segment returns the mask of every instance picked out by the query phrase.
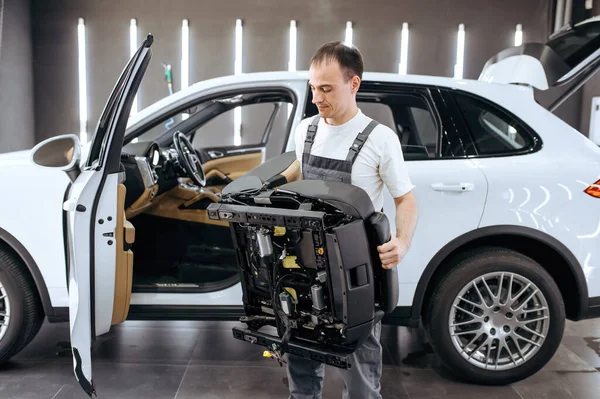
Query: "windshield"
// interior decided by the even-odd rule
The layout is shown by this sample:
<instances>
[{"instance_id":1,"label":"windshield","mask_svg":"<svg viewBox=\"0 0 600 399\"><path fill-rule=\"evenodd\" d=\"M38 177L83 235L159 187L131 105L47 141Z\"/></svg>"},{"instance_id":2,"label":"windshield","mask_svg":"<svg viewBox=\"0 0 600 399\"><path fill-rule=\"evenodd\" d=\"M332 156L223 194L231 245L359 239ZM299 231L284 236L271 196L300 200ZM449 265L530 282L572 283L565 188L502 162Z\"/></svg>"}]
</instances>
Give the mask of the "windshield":
<instances>
[{"instance_id":1,"label":"windshield","mask_svg":"<svg viewBox=\"0 0 600 399\"><path fill-rule=\"evenodd\" d=\"M173 128L178 127L183 122L198 114L200 112L214 105L210 102L201 103L194 106L181 112L172 113L167 116L164 116L160 119L152 123L149 128L132 140L134 143L139 141L143 142L147 142L156 140L164 134L171 131L174 132Z\"/></svg>"}]
</instances>

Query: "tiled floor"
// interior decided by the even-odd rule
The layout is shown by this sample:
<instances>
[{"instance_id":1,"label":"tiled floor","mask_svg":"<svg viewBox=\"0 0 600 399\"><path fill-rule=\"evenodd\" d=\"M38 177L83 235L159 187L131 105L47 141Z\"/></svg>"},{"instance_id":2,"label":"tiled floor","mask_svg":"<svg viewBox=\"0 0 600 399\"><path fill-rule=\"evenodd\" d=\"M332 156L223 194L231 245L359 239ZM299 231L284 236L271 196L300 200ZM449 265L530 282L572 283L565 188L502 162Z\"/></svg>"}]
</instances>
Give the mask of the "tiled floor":
<instances>
[{"instance_id":1,"label":"tiled floor","mask_svg":"<svg viewBox=\"0 0 600 399\"><path fill-rule=\"evenodd\" d=\"M108 334L99 338L94 351L94 378L99 398L189 399L246 398L287 398L287 383L285 371L275 361L263 358L260 347L235 340L231 335L231 327L237 324L228 322L135 322L131 321L116 327ZM600 398L600 319L567 324L563 342L553 359L542 371L526 380L509 386L494 387L470 385L457 381L442 368L435 356L423 348L422 331L384 326L381 340L385 348L382 384L383 397L387 399L402 398L482 398L486 399L537 398ZM57 354L57 343L68 340L68 324L45 324L36 339L7 365L0 369L0 399L48 399L87 398L79 386L73 374L70 353ZM340 398L344 383L335 368L327 368L324 398Z\"/></svg>"}]
</instances>

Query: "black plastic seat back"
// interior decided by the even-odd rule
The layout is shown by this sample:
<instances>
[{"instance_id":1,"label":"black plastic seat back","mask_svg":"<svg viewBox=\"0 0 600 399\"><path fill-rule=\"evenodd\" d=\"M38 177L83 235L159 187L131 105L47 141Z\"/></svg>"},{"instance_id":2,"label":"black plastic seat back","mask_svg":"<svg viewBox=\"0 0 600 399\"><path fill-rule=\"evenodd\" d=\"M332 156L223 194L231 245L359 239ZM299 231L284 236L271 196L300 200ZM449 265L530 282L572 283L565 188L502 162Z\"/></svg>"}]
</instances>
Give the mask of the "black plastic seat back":
<instances>
[{"instance_id":1,"label":"black plastic seat back","mask_svg":"<svg viewBox=\"0 0 600 399\"><path fill-rule=\"evenodd\" d=\"M389 269L384 269L379 259L379 255L377 247L387 242L391 239L391 234L389 221L386 215L380 212L375 212L366 222L367 234L369 238L370 245L373 251L372 254L374 273L379 294L376 298L382 311L387 314L393 311L397 305L399 297L399 291L398 272L396 267Z\"/></svg>"}]
</instances>

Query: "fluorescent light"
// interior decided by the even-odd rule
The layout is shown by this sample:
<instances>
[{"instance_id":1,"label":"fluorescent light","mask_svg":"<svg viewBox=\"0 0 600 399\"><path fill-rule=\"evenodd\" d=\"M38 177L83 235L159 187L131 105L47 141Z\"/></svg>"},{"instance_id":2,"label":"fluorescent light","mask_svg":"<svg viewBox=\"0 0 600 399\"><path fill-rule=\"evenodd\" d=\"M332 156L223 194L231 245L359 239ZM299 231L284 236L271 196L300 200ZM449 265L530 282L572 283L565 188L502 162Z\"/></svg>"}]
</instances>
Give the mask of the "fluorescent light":
<instances>
[{"instance_id":1,"label":"fluorescent light","mask_svg":"<svg viewBox=\"0 0 600 399\"><path fill-rule=\"evenodd\" d=\"M345 40L345 44L349 46L352 46L353 44L353 27L352 22L348 21L346 24Z\"/></svg>"},{"instance_id":2,"label":"fluorescent light","mask_svg":"<svg viewBox=\"0 0 600 399\"><path fill-rule=\"evenodd\" d=\"M289 56L288 69L290 71L296 71L296 61L297 39L297 32L296 21L292 20L290 23L289 46L290 52Z\"/></svg>"},{"instance_id":3,"label":"fluorescent light","mask_svg":"<svg viewBox=\"0 0 600 399\"><path fill-rule=\"evenodd\" d=\"M297 31L296 20L290 21L289 44L289 55L288 70L291 72L295 72L297 67L297 35ZM288 104L288 109L287 113L289 118L294 104Z\"/></svg>"},{"instance_id":4,"label":"fluorescent light","mask_svg":"<svg viewBox=\"0 0 600 399\"><path fill-rule=\"evenodd\" d=\"M130 58L133 57L137 49L137 23L136 19L131 19L130 22ZM130 116L136 114L138 110L138 97L136 93L130 114Z\"/></svg>"},{"instance_id":5,"label":"fluorescent light","mask_svg":"<svg viewBox=\"0 0 600 399\"><path fill-rule=\"evenodd\" d=\"M189 85L189 23L187 19L184 19L182 23L182 48L181 71L181 89L186 89Z\"/></svg>"},{"instance_id":6,"label":"fluorescent light","mask_svg":"<svg viewBox=\"0 0 600 399\"><path fill-rule=\"evenodd\" d=\"M130 22L130 58L133 57L137 49L137 23L136 19L131 19Z\"/></svg>"},{"instance_id":7,"label":"fluorescent light","mask_svg":"<svg viewBox=\"0 0 600 399\"><path fill-rule=\"evenodd\" d=\"M243 31L242 22L241 18L236 20L235 39L235 54L234 69L235 75L240 75L242 72L242 45ZM234 145L237 146L241 145L241 125L242 121L241 108L237 106L234 110Z\"/></svg>"},{"instance_id":8,"label":"fluorescent light","mask_svg":"<svg viewBox=\"0 0 600 399\"><path fill-rule=\"evenodd\" d=\"M189 88L189 22L186 18L182 22L182 42L181 40L182 47L181 70L181 89ZM182 113L182 120L188 119L189 115L188 113Z\"/></svg>"},{"instance_id":9,"label":"fluorescent light","mask_svg":"<svg viewBox=\"0 0 600 399\"><path fill-rule=\"evenodd\" d=\"M456 62L454 70L454 79L463 79L464 58L465 44L465 35L464 24L460 24L458 29L457 40L457 45Z\"/></svg>"},{"instance_id":10,"label":"fluorescent light","mask_svg":"<svg viewBox=\"0 0 600 399\"><path fill-rule=\"evenodd\" d=\"M235 63L234 67L236 76L242 73L242 47L243 31L242 22L241 18L236 20L235 41Z\"/></svg>"},{"instance_id":11,"label":"fluorescent light","mask_svg":"<svg viewBox=\"0 0 600 399\"><path fill-rule=\"evenodd\" d=\"M403 23L402 27L401 40L401 48L399 68L399 74L404 75L408 74L407 73L408 49L409 36L409 32L408 23Z\"/></svg>"},{"instance_id":12,"label":"fluorescent light","mask_svg":"<svg viewBox=\"0 0 600 399\"><path fill-rule=\"evenodd\" d=\"M517 26L516 24L516 29L515 33L514 44L516 46L521 46L523 42L523 37L522 26L523 25L519 24Z\"/></svg>"},{"instance_id":13,"label":"fluorescent light","mask_svg":"<svg viewBox=\"0 0 600 399\"><path fill-rule=\"evenodd\" d=\"M80 131L80 139L82 144L87 144L87 87L86 54L85 31L84 18L79 18L78 25L78 63L79 85Z\"/></svg>"}]
</instances>

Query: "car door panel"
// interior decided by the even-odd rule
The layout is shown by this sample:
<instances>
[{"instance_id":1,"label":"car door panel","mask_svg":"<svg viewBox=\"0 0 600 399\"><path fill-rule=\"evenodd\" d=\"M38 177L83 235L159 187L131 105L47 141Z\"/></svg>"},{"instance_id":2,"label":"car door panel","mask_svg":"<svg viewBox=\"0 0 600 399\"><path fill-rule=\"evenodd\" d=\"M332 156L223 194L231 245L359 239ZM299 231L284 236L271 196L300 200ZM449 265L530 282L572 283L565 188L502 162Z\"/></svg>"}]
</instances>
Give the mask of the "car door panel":
<instances>
[{"instance_id":1,"label":"car door panel","mask_svg":"<svg viewBox=\"0 0 600 399\"><path fill-rule=\"evenodd\" d=\"M68 214L68 229L70 261L69 276L69 312L71 343L74 359L74 372L83 389L90 395L94 392L91 363L91 347L96 336L109 332L112 317L107 318L107 314L112 315L114 294L114 288L112 284L103 285L102 290L96 290L96 281L114 282L114 267L102 267L106 265L114 265L116 261L115 247L107 244L111 237L101 237L104 232L113 232L116 226L115 200L116 196L117 176L107 175L105 183L102 174L92 171L84 171L77 179L71 188L69 199L65 202L64 209ZM93 222L96 218L92 214L95 206L99 214L106 220L101 229L94 229ZM103 259L98 265L96 259ZM90 233L94 234L90 240Z\"/></svg>"},{"instance_id":2,"label":"car door panel","mask_svg":"<svg viewBox=\"0 0 600 399\"><path fill-rule=\"evenodd\" d=\"M416 198L418 209L418 221L410 250L400 265L399 282L402 286L398 306L411 306L416 287L429 261L449 242L454 238L478 228L479 223L483 213L487 191L487 182L484 175L469 159L439 159L438 160L406 161L409 175L414 186L413 192ZM387 191L384 203L384 211L388 216L392 230L396 232L395 207L391 195ZM439 183L453 187L460 187L466 183L470 190L458 190L440 191L436 187Z\"/></svg>"},{"instance_id":3,"label":"car door panel","mask_svg":"<svg viewBox=\"0 0 600 399\"><path fill-rule=\"evenodd\" d=\"M122 184L125 178L120 162L124 131L132 103L151 56L150 47L153 41L152 36L148 36L126 67L111 94L103 112L86 161L75 178L63 207L67 214L67 245L70 258L69 265L69 308L71 343L74 361L74 372L81 386L88 395L95 395L91 359L91 349L96 336L107 333L113 324L123 321L126 317L131 295L132 254L125 240L133 242L134 232L124 215L125 190Z\"/></svg>"},{"instance_id":4,"label":"car door panel","mask_svg":"<svg viewBox=\"0 0 600 399\"><path fill-rule=\"evenodd\" d=\"M114 301L111 325L119 324L125 321L128 314L132 290L134 256L131 247L134 243L135 239L135 229L131 222L126 219L124 208L126 191L125 184L118 184L118 197L116 213L115 241L116 249L116 257Z\"/></svg>"},{"instance_id":5,"label":"car door panel","mask_svg":"<svg viewBox=\"0 0 600 399\"><path fill-rule=\"evenodd\" d=\"M260 149L254 149L252 150L247 150L241 153L235 152L227 152L221 157L211 159L203 163L203 168L206 174L207 180L214 176L225 180L227 179L234 180L246 174L263 162L263 151Z\"/></svg>"},{"instance_id":6,"label":"car door panel","mask_svg":"<svg viewBox=\"0 0 600 399\"><path fill-rule=\"evenodd\" d=\"M456 237L477 229L484 211L488 187L485 176L475 163L466 157L463 145L467 136L460 129L461 124L453 110L437 88L430 88L423 92L427 96L428 109L432 116L437 137L437 148L419 157L406 156L405 160L410 178L414 186L413 192L416 198L418 210L418 220L410 250L400 265L399 282L401 287L398 306L411 306L416 288L425 268L430 261L445 245ZM386 188L384 194L384 211L390 220L392 231L396 231L395 204L389 192ZM413 123L410 128L419 134L423 130ZM431 143L431 134L427 134L426 142ZM396 119L403 113L397 112ZM402 149L406 153L406 145Z\"/></svg>"}]
</instances>

